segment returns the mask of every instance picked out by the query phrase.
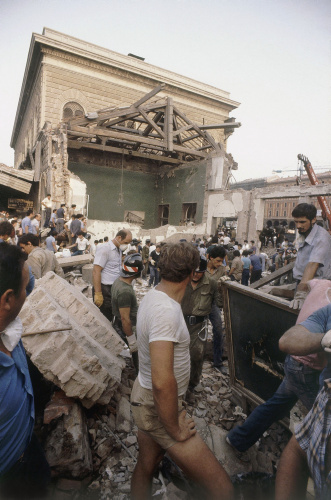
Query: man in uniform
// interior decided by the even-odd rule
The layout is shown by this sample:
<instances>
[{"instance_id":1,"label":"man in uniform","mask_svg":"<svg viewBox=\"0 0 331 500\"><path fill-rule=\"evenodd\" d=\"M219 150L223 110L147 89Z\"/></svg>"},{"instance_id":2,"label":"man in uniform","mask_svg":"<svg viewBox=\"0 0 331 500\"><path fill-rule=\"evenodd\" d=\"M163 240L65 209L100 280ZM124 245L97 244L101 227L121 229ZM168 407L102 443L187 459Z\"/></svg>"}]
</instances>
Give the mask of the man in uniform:
<instances>
[{"instance_id":1,"label":"man in uniform","mask_svg":"<svg viewBox=\"0 0 331 500\"><path fill-rule=\"evenodd\" d=\"M212 325L213 331L213 362L216 369L224 373L227 373L226 369L223 365L222 359L223 349L223 328L220 307L214 301L211 312L209 315L209 319ZM222 303L222 297L220 288L222 281L226 275L226 271L227 269L225 264L226 250L221 246L216 246L210 250L207 266L206 275L212 280L216 282L220 296L219 302Z\"/></svg>"},{"instance_id":2,"label":"man in uniform","mask_svg":"<svg viewBox=\"0 0 331 500\"><path fill-rule=\"evenodd\" d=\"M138 349L136 337L134 330L136 323L136 319L138 308L136 296L132 284L133 280L140 277L143 267L142 257L139 253L127 255L123 262L119 278L113 283L111 295L112 300L113 322L114 327L117 332L129 347L137 374L139 367L138 360Z\"/></svg>"},{"instance_id":3,"label":"man in uniform","mask_svg":"<svg viewBox=\"0 0 331 500\"><path fill-rule=\"evenodd\" d=\"M122 253L127 249L128 245L132 240L132 235L130 231L126 229L121 229L112 241L97 246L93 269L93 297L95 305L97 305L106 318L111 322L113 318L111 299L111 289L114 282L120 275L122 257Z\"/></svg>"},{"instance_id":4,"label":"man in uniform","mask_svg":"<svg viewBox=\"0 0 331 500\"><path fill-rule=\"evenodd\" d=\"M213 303L215 303L219 306L219 298L216 280L210 280L205 273L207 268L207 261L205 257L201 255L199 266L195 271L191 280L187 285L181 305L185 321L187 325L190 335L190 350L191 368L189 386L189 390L192 392L199 382L201 377L204 356L206 348L208 329L208 316L211 312Z\"/></svg>"},{"instance_id":5,"label":"man in uniform","mask_svg":"<svg viewBox=\"0 0 331 500\"><path fill-rule=\"evenodd\" d=\"M144 297L139 308L137 320L137 335L140 369L131 393L131 405L133 416L138 428L139 453L137 463L132 477L131 496L132 500L145 500L151 497L151 487L155 470L166 452L193 481L204 490L206 498L213 500L232 500L233 489L228 475L196 431L193 419L186 416L186 412L182 411L183 399L189 382L190 364L189 346L190 338L180 305L186 289L199 263L199 252L188 243L163 245L159 263L161 282Z\"/></svg>"}]
</instances>

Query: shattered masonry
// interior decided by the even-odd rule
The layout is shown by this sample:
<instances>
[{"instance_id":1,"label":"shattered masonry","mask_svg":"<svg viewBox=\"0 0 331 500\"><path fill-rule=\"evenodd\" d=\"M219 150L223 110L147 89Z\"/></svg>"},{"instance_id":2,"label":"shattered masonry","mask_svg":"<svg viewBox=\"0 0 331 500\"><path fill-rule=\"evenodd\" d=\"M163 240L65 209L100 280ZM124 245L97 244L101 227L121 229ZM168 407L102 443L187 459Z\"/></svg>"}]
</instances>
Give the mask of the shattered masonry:
<instances>
[{"instance_id":1,"label":"shattered masonry","mask_svg":"<svg viewBox=\"0 0 331 500\"><path fill-rule=\"evenodd\" d=\"M63 327L63 331L54 332L45 334L28 336L23 338L24 346L31 360L46 379L52 382L63 390L68 397L79 398L85 407L89 408L96 403L107 404L117 389L125 363L124 359L119 356L125 345L111 325L94 304L87 299L81 292L54 273L50 272L36 282L35 288L29 297L20 314L25 332L34 332L51 329L58 329Z\"/></svg>"}]
</instances>

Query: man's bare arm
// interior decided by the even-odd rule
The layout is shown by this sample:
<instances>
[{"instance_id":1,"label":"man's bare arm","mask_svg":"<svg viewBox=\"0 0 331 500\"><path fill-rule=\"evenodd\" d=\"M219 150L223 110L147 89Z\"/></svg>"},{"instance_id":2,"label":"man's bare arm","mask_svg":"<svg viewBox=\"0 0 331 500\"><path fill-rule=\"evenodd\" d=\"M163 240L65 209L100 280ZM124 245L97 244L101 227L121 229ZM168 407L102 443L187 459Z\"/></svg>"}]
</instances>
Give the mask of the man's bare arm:
<instances>
[{"instance_id":1,"label":"man's bare arm","mask_svg":"<svg viewBox=\"0 0 331 500\"><path fill-rule=\"evenodd\" d=\"M151 369L154 401L158 415L160 420L171 437L177 441L185 441L197 433L196 432L193 419L184 417L186 413L184 410L178 417L178 393L177 382L174 375L173 369L174 347L173 342L165 341L156 341L150 343Z\"/></svg>"},{"instance_id":2,"label":"man's bare arm","mask_svg":"<svg viewBox=\"0 0 331 500\"><path fill-rule=\"evenodd\" d=\"M293 436L284 450L279 463L276 478L276 483L275 500L301 500L306 498L306 491L309 474L309 470L307 464L306 455L299 445L294 436Z\"/></svg>"},{"instance_id":3,"label":"man's bare arm","mask_svg":"<svg viewBox=\"0 0 331 500\"><path fill-rule=\"evenodd\" d=\"M309 289L307 283L310 280L314 278L320 264L318 263L313 262L309 262L306 266L301 280L297 288L298 291L309 291Z\"/></svg>"},{"instance_id":4,"label":"man's bare arm","mask_svg":"<svg viewBox=\"0 0 331 500\"><path fill-rule=\"evenodd\" d=\"M123 331L127 337L133 335L132 324L130 317L130 307L125 307L127 308L119 308L120 316L121 316L122 328Z\"/></svg>"},{"instance_id":5,"label":"man's bare arm","mask_svg":"<svg viewBox=\"0 0 331 500\"><path fill-rule=\"evenodd\" d=\"M280 338L279 342L279 346L280 350L288 354L299 355L306 355L322 351L321 343L324 333L313 333L301 325L296 325L291 328Z\"/></svg>"},{"instance_id":6,"label":"man's bare arm","mask_svg":"<svg viewBox=\"0 0 331 500\"><path fill-rule=\"evenodd\" d=\"M95 264L93 267L93 286L96 293L101 292L101 272L103 268L100 266Z\"/></svg>"}]
</instances>

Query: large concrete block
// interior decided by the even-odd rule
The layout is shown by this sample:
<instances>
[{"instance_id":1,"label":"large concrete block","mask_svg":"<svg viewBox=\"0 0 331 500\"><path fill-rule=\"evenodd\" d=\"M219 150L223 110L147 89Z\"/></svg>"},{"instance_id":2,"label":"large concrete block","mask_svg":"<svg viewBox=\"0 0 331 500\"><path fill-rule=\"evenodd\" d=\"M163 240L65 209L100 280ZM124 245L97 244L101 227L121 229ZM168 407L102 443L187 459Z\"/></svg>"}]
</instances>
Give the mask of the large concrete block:
<instances>
[{"instance_id":1,"label":"large concrete block","mask_svg":"<svg viewBox=\"0 0 331 500\"><path fill-rule=\"evenodd\" d=\"M36 287L27 299L21 311L20 316L24 326L24 332L36 332L45 330L54 330L48 333L23 337L24 346L32 361L43 375L63 390L68 397L79 398L87 409L96 403L107 404L116 390L121 379L121 374L126 362L119 354L126 346L108 321L94 304L85 297L80 291L50 271L36 283ZM53 331L63 327L62 331Z\"/></svg>"},{"instance_id":2,"label":"large concrete block","mask_svg":"<svg viewBox=\"0 0 331 500\"><path fill-rule=\"evenodd\" d=\"M82 267L82 277L84 280L85 281L90 284L93 285L93 264L87 264Z\"/></svg>"},{"instance_id":3,"label":"large concrete block","mask_svg":"<svg viewBox=\"0 0 331 500\"><path fill-rule=\"evenodd\" d=\"M59 257L58 260L59 265L63 268L70 267L79 266L79 265L83 266L83 265L91 263L94 259L92 255L90 254L82 254L84 255L80 255L68 257Z\"/></svg>"}]
</instances>

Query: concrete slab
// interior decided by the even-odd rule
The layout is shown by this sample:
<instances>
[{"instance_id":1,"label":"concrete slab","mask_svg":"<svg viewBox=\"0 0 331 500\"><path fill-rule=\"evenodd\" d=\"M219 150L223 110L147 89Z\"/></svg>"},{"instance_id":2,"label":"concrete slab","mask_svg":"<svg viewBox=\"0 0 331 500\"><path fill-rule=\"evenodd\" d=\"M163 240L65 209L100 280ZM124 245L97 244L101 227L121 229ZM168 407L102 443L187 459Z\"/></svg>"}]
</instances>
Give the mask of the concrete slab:
<instances>
[{"instance_id":1,"label":"concrete slab","mask_svg":"<svg viewBox=\"0 0 331 500\"><path fill-rule=\"evenodd\" d=\"M90 254L85 254L81 255L72 257L64 257L66 258L60 257L58 259L59 265L63 268L72 267L80 265L82 266L88 264L92 263L94 259L92 255Z\"/></svg>"}]
</instances>

